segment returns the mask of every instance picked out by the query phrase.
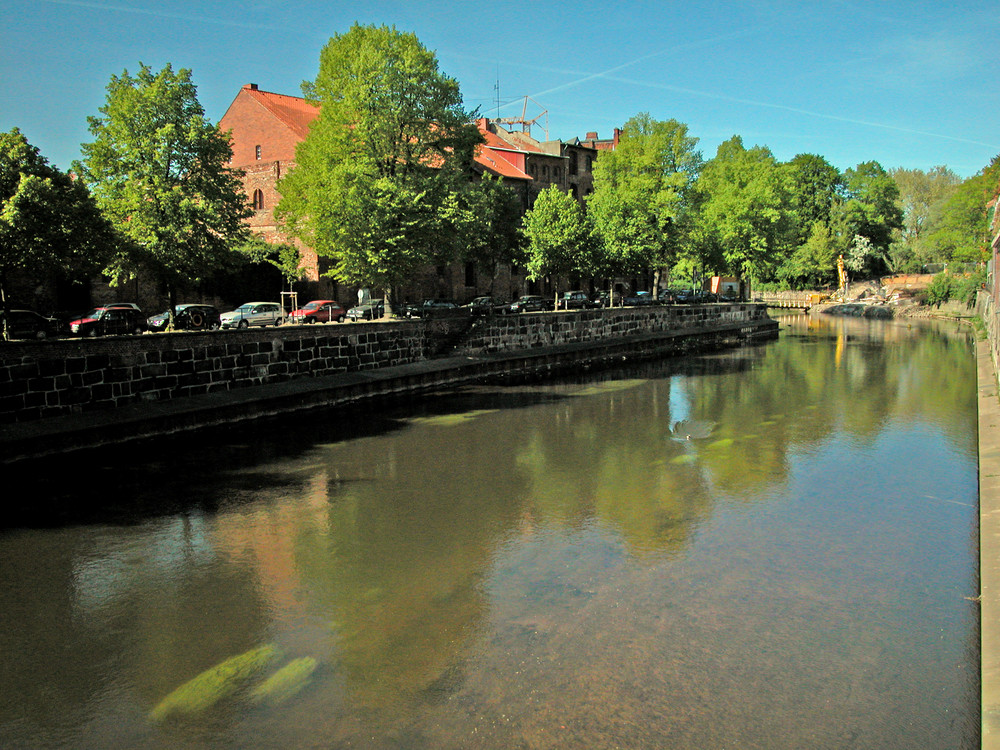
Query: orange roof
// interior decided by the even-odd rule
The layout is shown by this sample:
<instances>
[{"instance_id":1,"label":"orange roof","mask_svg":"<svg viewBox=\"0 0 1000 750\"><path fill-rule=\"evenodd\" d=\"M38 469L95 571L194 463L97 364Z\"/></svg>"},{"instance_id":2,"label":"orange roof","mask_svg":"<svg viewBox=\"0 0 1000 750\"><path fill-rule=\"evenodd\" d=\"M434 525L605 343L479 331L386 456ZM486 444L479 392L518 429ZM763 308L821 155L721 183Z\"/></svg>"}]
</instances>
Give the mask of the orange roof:
<instances>
[{"instance_id":1,"label":"orange roof","mask_svg":"<svg viewBox=\"0 0 1000 750\"><path fill-rule=\"evenodd\" d=\"M532 180L533 178L505 159L499 156L499 153L490 148L488 144L483 144L477 147L474 159L479 164L491 172L502 177L527 180Z\"/></svg>"},{"instance_id":2,"label":"orange roof","mask_svg":"<svg viewBox=\"0 0 1000 750\"><path fill-rule=\"evenodd\" d=\"M304 139L308 133L310 124L319 115L319 106L314 104L303 98L261 91L247 84L243 89L300 137Z\"/></svg>"}]
</instances>

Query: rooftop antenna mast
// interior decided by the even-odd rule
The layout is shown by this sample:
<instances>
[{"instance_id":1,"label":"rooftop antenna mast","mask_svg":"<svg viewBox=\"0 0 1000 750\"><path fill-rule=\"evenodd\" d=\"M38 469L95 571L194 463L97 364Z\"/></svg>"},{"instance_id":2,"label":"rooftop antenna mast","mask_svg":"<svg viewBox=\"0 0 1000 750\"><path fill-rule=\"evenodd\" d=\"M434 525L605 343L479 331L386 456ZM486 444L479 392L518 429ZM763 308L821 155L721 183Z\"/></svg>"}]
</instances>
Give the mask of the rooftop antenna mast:
<instances>
[{"instance_id":1,"label":"rooftop antenna mast","mask_svg":"<svg viewBox=\"0 0 1000 750\"><path fill-rule=\"evenodd\" d=\"M498 122L504 124L521 125L522 132L531 135L531 126L536 124L543 116L545 124L543 128L545 135L545 140L549 140L548 129L548 125L547 110L543 109L538 115L531 119L527 119L527 109L529 101L541 109L541 105L536 102L528 96L524 96L521 118L510 118L498 119Z\"/></svg>"},{"instance_id":2,"label":"rooftop antenna mast","mask_svg":"<svg viewBox=\"0 0 1000 750\"><path fill-rule=\"evenodd\" d=\"M496 71L497 69L496 76L495 89L496 101L496 119L499 119L500 115L500 108L501 104L500 99L500 88L499 69L499 65L497 62Z\"/></svg>"}]
</instances>

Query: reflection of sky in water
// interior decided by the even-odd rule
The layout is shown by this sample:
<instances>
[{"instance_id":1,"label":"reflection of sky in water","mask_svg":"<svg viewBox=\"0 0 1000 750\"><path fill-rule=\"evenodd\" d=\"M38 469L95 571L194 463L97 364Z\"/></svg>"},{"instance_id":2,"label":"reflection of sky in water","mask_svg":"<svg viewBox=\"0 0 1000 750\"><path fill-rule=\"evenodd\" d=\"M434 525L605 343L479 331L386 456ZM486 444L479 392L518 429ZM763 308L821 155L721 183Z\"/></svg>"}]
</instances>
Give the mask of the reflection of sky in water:
<instances>
[{"instance_id":1,"label":"reflection of sky in water","mask_svg":"<svg viewBox=\"0 0 1000 750\"><path fill-rule=\"evenodd\" d=\"M381 411L303 415L293 423L241 428L229 455L223 440L175 454L184 472L135 464L114 474L141 513L120 527L96 522L0 535L0 644L8 656L0 668L10 699L0 707L0 744L46 746L326 746L436 748L561 747L952 747L977 739L976 629L974 544L976 479L972 369L962 342L898 335L890 349L842 334L840 352L819 326L764 347L644 366L575 383L471 389ZM148 710L190 679L268 643L282 652L260 677L297 669L303 682L278 705L251 701L255 676L197 715L163 724L149 723ZM710 426L703 438L677 440L678 423Z\"/></svg>"},{"instance_id":2,"label":"reflection of sky in water","mask_svg":"<svg viewBox=\"0 0 1000 750\"><path fill-rule=\"evenodd\" d=\"M670 396L669 400L670 418L674 421L679 421L689 419L689 405L687 395L684 389L684 384L687 379L685 376L674 376L669 379L670 387Z\"/></svg>"}]
</instances>

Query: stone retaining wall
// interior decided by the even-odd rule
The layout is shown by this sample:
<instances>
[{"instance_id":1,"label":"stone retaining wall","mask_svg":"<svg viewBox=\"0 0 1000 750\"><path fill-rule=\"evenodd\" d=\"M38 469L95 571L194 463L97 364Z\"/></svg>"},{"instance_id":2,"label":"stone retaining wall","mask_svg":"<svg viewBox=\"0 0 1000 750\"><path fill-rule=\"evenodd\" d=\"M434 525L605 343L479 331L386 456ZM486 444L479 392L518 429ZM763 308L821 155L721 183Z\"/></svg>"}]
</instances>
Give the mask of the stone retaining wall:
<instances>
[{"instance_id":1,"label":"stone retaining wall","mask_svg":"<svg viewBox=\"0 0 1000 750\"><path fill-rule=\"evenodd\" d=\"M423 320L321 325L197 333L192 332L93 339L0 343L0 425L145 403L152 403L297 379L377 369L455 355L480 356L573 344L622 345L632 338L716 331L768 321L764 306L749 304L677 306L516 315L471 319L467 314Z\"/></svg>"},{"instance_id":2,"label":"stone retaining wall","mask_svg":"<svg viewBox=\"0 0 1000 750\"><path fill-rule=\"evenodd\" d=\"M110 338L0 344L0 423L31 420L90 410L107 409L143 401L159 401L313 376L370 369L409 363L424 358L424 334L420 323L404 322L392 324L341 324L195 333L152 334Z\"/></svg>"},{"instance_id":3,"label":"stone retaining wall","mask_svg":"<svg viewBox=\"0 0 1000 750\"><path fill-rule=\"evenodd\" d=\"M478 355L587 342L615 341L650 334L705 330L742 323L751 323L768 319L765 306L754 304L714 304L699 306L682 305L583 311L557 314L498 316L475 322L462 344L456 347L455 353Z\"/></svg>"}]
</instances>

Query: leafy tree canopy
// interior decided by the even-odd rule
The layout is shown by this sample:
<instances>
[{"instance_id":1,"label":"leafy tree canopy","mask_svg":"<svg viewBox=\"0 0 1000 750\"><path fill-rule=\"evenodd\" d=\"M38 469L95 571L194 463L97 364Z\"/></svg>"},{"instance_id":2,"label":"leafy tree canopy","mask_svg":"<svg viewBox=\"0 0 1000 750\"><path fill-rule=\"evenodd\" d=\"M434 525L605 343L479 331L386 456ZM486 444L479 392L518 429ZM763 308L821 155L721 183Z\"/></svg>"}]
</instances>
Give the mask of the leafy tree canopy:
<instances>
[{"instance_id":1,"label":"leafy tree canopy","mask_svg":"<svg viewBox=\"0 0 1000 750\"><path fill-rule=\"evenodd\" d=\"M919 241L928 226L933 212L941 202L951 196L955 189L962 181L954 172L944 166L937 166L926 172L922 170L897 168L889 171L896 183L899 190L899 206L902 211L903 223L901 230L903 239L914 243Z\"/></svg>"},{"instance_id":2,"label":"leafy tree canopy","mask_svg":"<svg viewBox=\"0 0 1000 750\"><path fill-rule=\"evenodd\" d=\"M521 233L522 205L520 198L499 179L487 174L482 180L469 186L460 196L461 222L459 229L462 245L462 258L472 263L491 278L491 289L500 264L514 264L521 260L523 237Z\"/></svg>"},{"instance_id":3,"label":"leafy tree canopy","mask_svg":"<svg viewBox=\"0 0 1000 750\"><path fill-rule=\"evenodd\" d=\"M1000 155L982 170L956 187L948 198L940 202L932 213L930 221L933 225L926 235L926 248L942 261L975 262L984 260L987 256L990 242L989 222L987 212L987 203L994 197L1000 178Z\"/></svg>"},{"instance_id":4,"label":"leafy tree canopy","mask_svg":"<svg viewBox=\"0 0 1000 750\"><path fill-rule=\"evenodd\" d=\"M811 226L806 241L801 244L791 253L777 270L777 277L793 288L817 288L836 281L836 259L839 247L827 224L822 221L815 221Z\"/></svg>"},{"instance_id":5,"label":"leafy tree canopy","mask_svg":"<svg viewBox=\"0 0 1000 750\"><path fill-rule=\"evenodd\" d=\"M790 211L786 172L781 168L768 148L759 146L747 150L738 135L719 145L715 158L705 164L697 185L703 201L699 214L700 234L709 242L716 245L729 270L741 276L757 281L768 278L787 251L794 225Z\"/></svg>"},{"instance_id":6,"label":"leafy tree canopy","mask_svg":"<svg viewBox=\"0 0 1000 750\"><path fill-rule=\"evenodd\" d=\"M844 200L840 208L849 236L860 235L869 239L873 245L883 251L888 248L894 230L902 227L903 212L899 205L899 188L890 174L877 161L868 161L844 172Z\"/></svg>"},{"instance_id":7,"label":"leafy tree canopy","mask_svg":"<svg viewBox=\"0 0 1000 750\"><path fill-rule=\"evenodd\" d=\"M524 233L527 240L527 266L530 278L537 279L549 275L592 275L602 264L589 220L580 202L554 184L540 193L534 205L524 216Z\"/></svg>"},{"instance_id":8,"label":"leafy tree canopy","mask_svg":"<svg viewBox=\"0 0 1000 750\"><path fill-rule=\"evenodd\" d=\"M302 84L305 96L321 105L320 113L296 151L296 167L278 185L283 197L276 211L291 232L334 262L332 274L343 281L390 290L404 281L422 264L451 260L461 247L458 193L468 186L468 170L481 136L463 107L458 82L439 71L436 56L422 45L414 34L399 32L394 27L354 25L347 33L333 36L322 50L316 80Z\"/></svg>"},{"instance_id":9,"label":"leafy tree canopy","mask_svg":"<svg viewBox=\"0 0 1000 750\"><path fill-rule=\"evenodd\" d=\"M812 154L799 154L784 165L789 177L790 202L803 235L811 234L816 222L829 223L831 210L843 187L843 178L838 169L821 156Z\"/></svg>"},{"instance_id":10,"label":"leafy tree canopy","mask_svg":"<svg viewBox=\"0 0 1000 750\"><path fill-rule=\"evenodd\" d=\"M18 129L0 134L0 297L5 310L9 309L6 286L11 273L21 271L40 276L54 270L66 272L89 272L102 266L114 243L114 234L84 184L51 166L36 147L32 146Z\"/></svg>"},{"instance_id":11,"label":"leafy tree canopy","mask_svg":"<svg viewBox=\"0 0 1000 750\"><path fill-rule=\"evenodd\" d=\"M622 137L616 149L602 153L594 168L594 192L588 199L588 206L596 230L604 245L612 271L631 273L672 262L681 240L684 221L692 205L695 183L702 165L701 153L696 150L698 139L689 136L687 126L675 120L658 121L641 112L625 124Z\"/></svg>"},{"instance_id":12,"label":"leafy tree canopy","mask_svg":"<svg viewBox=\"0 0 1000 750\"><path fill-rule=\"evenodd\" d=\"M247 230L242 220L251 214L238 172L226 167L232 155L228 137L206 118L188 69L174 70L169 64L157 73L143 64L134 76L126 72L111 78L101 116L88 118L94 142L82 146L84 161L76 166L91 187L101 209L128 241L106 269L115 284L133 277L139 268L145 268L166 285L174 307L177 285L198 280L228 262L234 249L247 241Z\"/></svg>"}]
</instances>

